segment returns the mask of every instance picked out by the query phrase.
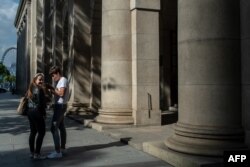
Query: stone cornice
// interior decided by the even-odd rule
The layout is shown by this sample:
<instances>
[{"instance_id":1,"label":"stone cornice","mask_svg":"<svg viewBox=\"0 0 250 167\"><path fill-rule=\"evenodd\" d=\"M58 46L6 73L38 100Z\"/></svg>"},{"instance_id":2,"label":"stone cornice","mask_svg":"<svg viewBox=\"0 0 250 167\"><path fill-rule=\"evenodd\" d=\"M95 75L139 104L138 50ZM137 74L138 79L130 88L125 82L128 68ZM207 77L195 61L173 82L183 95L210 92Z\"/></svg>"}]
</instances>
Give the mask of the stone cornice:
<instances>
[{"instance_id":1,"label":"stone cornice","mask_svg":"<svg viewBox=\"0 0 250 167\"><path fill-rule=\"evenodd\" d=\"M14 25L17 29L19 25L22 20L22 19L25 14L26 5L27 3L31 3L31 0L20 0L16 15L14 22Z\"/></svg>"}]
</instances>

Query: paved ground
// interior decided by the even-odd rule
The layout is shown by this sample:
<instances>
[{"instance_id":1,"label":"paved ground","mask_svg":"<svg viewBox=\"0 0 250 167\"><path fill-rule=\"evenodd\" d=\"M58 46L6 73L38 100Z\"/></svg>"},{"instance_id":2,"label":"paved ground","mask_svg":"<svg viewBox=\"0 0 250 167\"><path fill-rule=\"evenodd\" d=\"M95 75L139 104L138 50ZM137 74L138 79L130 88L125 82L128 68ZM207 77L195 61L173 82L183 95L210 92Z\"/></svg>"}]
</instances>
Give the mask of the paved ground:
<instances>
[{"instance_id":1,"label":"paved ground","mask_svg":"<svg viewBox=\"0 0 250 167\"><path fill-rule=\"evenodd\" d=\"M66 124L68 136L67 144L68 152L62 159L56 160L39 160L35 161L30 159L28 155L29 155L28 141L29 131L28 121L26 117L16 115L15 111L18 105L19 97L15 95L11 95L10 93L0 93L0 166L2 167L6 166L11 167L28 167L32 166L41 167L51 167L49 166L58 167L80 166L83 167L170 167L171 165L152 156L120 142L120 140L109 136L107 133L103 133L90 128L87 128L71 119L66 119ZM43 144L42 153L47 154L53 150L53 143L51 134L49 130L51 111L48 111L47 126L47 131ZM112 133L119 136L117 129Z\"/></svg>"}]
</instances>

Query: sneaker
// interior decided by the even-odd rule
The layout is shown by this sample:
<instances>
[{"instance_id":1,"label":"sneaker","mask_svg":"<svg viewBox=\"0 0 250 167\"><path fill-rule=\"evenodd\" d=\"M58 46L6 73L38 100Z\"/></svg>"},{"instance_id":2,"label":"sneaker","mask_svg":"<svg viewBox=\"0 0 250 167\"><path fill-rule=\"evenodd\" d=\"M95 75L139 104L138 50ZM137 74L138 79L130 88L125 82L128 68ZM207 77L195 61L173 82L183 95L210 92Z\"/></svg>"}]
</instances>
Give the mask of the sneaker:
<instances>
[{"instance_id":1,"label":"sneaker","mask_svg":"<svg viewBox=\"0 0 250 167\"><path fill-rule=\"evenodd\" d=\"M34 160L41 160L46 159L46 156L44 156L40 154L36 154L33 156Z\"/></svg>"},{"instance_id":2,"label":"sneaker","mask_svg":"<svg viewBox=\"0 0 250 167\"><path fill-rule=\"evenodd\" d=\"M50 159L61 158L62 157L62 153L60 151L59 153L55 151L51 153L46 157Z\"/></svg>"}]
</instances>

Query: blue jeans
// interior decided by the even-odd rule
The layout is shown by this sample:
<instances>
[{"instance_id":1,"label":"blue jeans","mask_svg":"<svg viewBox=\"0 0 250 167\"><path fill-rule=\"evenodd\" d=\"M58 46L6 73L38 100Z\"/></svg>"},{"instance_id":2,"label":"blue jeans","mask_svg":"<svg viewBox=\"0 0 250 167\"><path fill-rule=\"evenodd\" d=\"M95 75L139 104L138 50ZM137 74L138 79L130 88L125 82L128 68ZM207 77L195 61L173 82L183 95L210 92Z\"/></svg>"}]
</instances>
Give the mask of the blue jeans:
<instances>
[{"instance_id":1,"label":"blue jeans","mask_svg":"<svg viewBox=\"0 0 250 167\"><path fill-rule=\"evenodd\" d=\"M65 149L66 141L66 131L64 123L64 115L66 111L67 106L65 105L67 104L55 104L54 107L54 113L52 119L51 126L51 130L53 137L55 148L56 151L59 152L60 152L60 148ZM59 132L60 130L60 134Z\"/></svg>"}]
</instances>

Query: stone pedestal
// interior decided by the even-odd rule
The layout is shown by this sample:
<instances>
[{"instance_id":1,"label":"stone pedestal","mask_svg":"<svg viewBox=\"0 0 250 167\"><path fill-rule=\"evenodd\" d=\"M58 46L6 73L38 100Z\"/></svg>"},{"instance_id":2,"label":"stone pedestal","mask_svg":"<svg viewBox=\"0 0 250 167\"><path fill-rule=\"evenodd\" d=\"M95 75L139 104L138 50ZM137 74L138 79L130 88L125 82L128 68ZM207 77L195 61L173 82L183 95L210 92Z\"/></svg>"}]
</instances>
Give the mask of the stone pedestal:
<instances>
[{"instance_id":1,"label":"stone pedestal","mask_svg":"<svg viewBox=\"0 0 250 167\"><path fill-rule=\"evenodd\" d=\"M186 153L203 155L222 156L224 150L244 148L243 140L244 138L241 122L241 86L240 30L240 1L229 0L212 0L208 1L192 0L179 0L178 5L178 69L179 113L179 118L175 128L175 134L166 140L166 144L170 149Z\"/></svg>"},{"instance_id":2,"label":"stone pedestal","mask_svg":"<svg viewBox=\"0 0 250 167\"><path fill-rule=\"evenodd\" d=\"M102 72L101 76L102 84L102 99L101 104L102 108L99 112L99 116L95 120L100 123L119 124L129 124L133 123L132 112L132 96L131 55L131 24L130 5L130 1L126 0L106 0L102 2Z\"/></svg>"}]
</instances>

